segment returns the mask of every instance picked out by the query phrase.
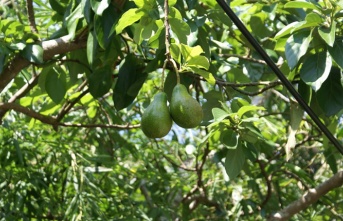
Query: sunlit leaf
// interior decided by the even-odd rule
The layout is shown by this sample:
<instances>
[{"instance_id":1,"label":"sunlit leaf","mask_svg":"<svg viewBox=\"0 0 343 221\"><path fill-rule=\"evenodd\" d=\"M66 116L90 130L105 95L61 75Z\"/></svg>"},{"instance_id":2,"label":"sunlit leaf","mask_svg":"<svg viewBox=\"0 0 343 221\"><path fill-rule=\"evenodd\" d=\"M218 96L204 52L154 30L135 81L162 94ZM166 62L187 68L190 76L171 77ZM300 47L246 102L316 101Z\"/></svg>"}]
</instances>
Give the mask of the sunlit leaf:
<instances>
[{"instance_id":1,"label":"sunlit leaf","mask_svg":"<svg viewBox=\"0 0 343 221\"><path fill-rule=\"evenodd\" d=\"M283 6L286 8L297 8L304 9L304 8L308 9L312 9L316 10L321 9L318 6L311 2L305 1L290 1L292 2L288 2Z\"/></svg>"},{"instance_id":2,"label":"sunlit leaf","mask_svg":"<svg viewBox=\"0 0 343 221\"><path fill-rule=\"evenodd\" d=\"M300 106L299 104L295 103L292 102L291 104L290 113L291 111L290 118L290 125L289 129L287 142L285 146L286 158L287 162L291 157L292 155L292 151L296 144L296 140L295 136L298 129L302 120L302 116L303 118L304 111Z\"/></svg>"},{"instance_id":3,"label":"sunlit leaf","mask_svg":"<svg viewBox=\"0 0 343 221\"><path fill-rule=\"evenodd\" d=\"M311 33L306 31L304 32L300 32L290 36L287 41L285 48L285 53L288 64L291 70L296 67L301 57L306 53L310 43L311 39Z\"/></svg>"},{"instance_id":4,"label":"sunlit leaf","mask_svg":"<svg viewBox=\"0 0 343 221\"><path fill-rule=\"evenodd\" d=\"M179 42L180 43L187 44L187 37L190 33L190 28L187 23L179 19L173 18L169 18L169 22L171 27L172 32L175 34Z\"/></svg>"},{"instance_id":5,"label":"sunlit leaf","mask_svg":"<svg viewBox=\"0 0 343 221\"><path fill-rule=\"evenodd\" d=\"M326 43L331 47L332 47L335 42L336 26L336 22L332 22L330 28L329 28L323 26L318 29L318 32L319 34Z\"/></svg>"},{"instance_id":6,"label":"sunlit leaf","mask_svg":"<svg viewBox=\"0 0 343 221\"><path fill-rule=\"evenodd\" d=\"M224 119L229 116L229 112L228 114L225 110L218 108L213 108L212 111L212 115L213 113L214 120L219 122L223 120Z\"/></svg>"},{"instance_id":7,"label":"sunlit leaf","mask_svg":"<svg viewBox=\"0 0 343 221\"><path fill-rule=\"evenodd\" d=\"M199 55L197 56L192 57L187 61L186 65L189 66L193 66L199 68L203 68L207 70L208 69L210 65L208 59L204 56Z\"/></svg>"},{"instance_id":8,"label":"sunlit leaf","mask_svg":"<svg viewBox=\"0 0 343 221\"><path fill-rule=\"evenodd\" d=\"M145 12L141 10L136 8L132 8L125 12L119 20L115 28L116 33L119 34L127 27L131 25L140 19L141 19Z\"/></svg>"},{"instance_id":9,"label":"sunlit leaf","mask_svg":"<svg viewBox=\"0 0 343 221\"><path fill-rule=\"evenodd\" d=\"M265 110L265 108L260 106L252 106L248 105L250 106L244 106L240 108L239 109L237 112L237 113L240 118L246 113L251 111L264 110Z\"/></svg>"},{"instance_id":10,"label":"sunlit leaf","mask_svg":"<svg viewBox=\"0 0 343 221\"><path fill-rule=\"evenodd\" d=\"M75 34L79 19L82 18L83 18L82 8L80 7L83 5L79 4L74 10L66 19L66 26L70 37L72 40L75 36Z\"/></svg>"},{"instance_id":11,"label":"sunlit leaf","mask_svg":"<svg viewBox=\"0 0 343 221\"><path fill-rule=\"evenodd\" d=\"M102 13L103 13L105 9L107 9L110 3L110 0L90 0L91 6L94 12L98 15L102 15Z\"/></svg>"},{"instance_id":12,"label":"sunlit leaf","mask_svg":"<svg viewBox=\"0 0 343 221\"><path fill-rule=\"evenodd\" d=\"M190 70L196 74L197 74L203 77L209 84L214 85L216 81L212 74L210 72L200 69L196 67L188 67Z\"/></svg>"}]
</instances>

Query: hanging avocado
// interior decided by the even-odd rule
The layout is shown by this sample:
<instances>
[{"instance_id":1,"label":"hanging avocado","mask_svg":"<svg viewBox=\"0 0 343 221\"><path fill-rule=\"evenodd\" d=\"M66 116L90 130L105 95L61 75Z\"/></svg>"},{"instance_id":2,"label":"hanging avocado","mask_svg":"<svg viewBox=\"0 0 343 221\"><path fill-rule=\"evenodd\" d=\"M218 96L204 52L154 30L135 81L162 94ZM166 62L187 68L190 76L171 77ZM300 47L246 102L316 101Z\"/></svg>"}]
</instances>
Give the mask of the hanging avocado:
<instances>
[{"instance_id":1,"label":"hanging avocado","mask_svg":"<svg viewBox=\"0 0 343 221\"><path fill-rule=\"evenodd\" d=\"M177 125L184 128L193 128L199 125L201 122L203 118L203 112L202 108L198 102L189 94L185 86L181 84L177 84L174 88L172 94L170 106L170 111L172 118Z\"/></svg>"},{"instance_id":2,"label":"hanging avocado","mask_svg":"<svg viewBox=\"0 0 343 221\"><path fill-rule=\"evenodd\" d=\"M166 93L162 92L158 92L154 97L154 99L150 105L147 108L142 116L141 125L142 130L147 137L152 138L159 138L163 137L168 134L172 126L172 120L167 104L167 97Z\"/></svg>"}]
</instances>

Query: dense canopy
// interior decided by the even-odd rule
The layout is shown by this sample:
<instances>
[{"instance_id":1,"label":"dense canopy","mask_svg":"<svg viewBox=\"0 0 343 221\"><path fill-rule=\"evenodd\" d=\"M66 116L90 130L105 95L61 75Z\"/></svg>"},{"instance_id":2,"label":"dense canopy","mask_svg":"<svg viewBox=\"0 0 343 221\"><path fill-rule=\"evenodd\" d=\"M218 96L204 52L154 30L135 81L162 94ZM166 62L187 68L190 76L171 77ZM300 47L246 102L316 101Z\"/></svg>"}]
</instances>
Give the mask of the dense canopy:
<instances>
[{"instance_id":1,"label":"dense canopy","mask_svg":"<svg viewBox=\"0 0 343 221\"><path fill-rule=\"evenodd\" d=\"M0 0L0 181L0 220L267 220L343 220L342 189L338 188L343 184L342 156L335 146L312 120L234 23L229 18L215 0ZM342 115L343 111L343 0L294 0L232 0L227 3L264 50L325 126L341 144L343 139ZM192 128L174 123L167 135L157 139L146 137L140 126L143 114L158 92L165 91L170 107L173 88L180 83L185 86L188 92L202 107L203 118L199 126Z\"/></svg>"}]
</instances>

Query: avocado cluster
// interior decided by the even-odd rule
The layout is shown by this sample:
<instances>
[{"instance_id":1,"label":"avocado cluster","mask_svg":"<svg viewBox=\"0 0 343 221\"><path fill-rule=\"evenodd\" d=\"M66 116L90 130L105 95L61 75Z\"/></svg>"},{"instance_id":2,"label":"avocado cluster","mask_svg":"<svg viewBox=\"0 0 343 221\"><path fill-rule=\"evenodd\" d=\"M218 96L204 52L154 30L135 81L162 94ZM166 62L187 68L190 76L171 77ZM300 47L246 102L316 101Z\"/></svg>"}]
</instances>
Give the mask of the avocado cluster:
<instances>
[{"instance_id":1,"label":"avocado cluster","mask_svg":"<svg viewBox=\"0 0 343 221\"><path fill-rule=\"evenodd\" d=\"M159 92L154 96L154 100L152 102L147 108L144 113L142 117L141 126L142 130L147 137L152 138L160 138L168 134L172 126L173 121L181 127L186 128L193 128L199 125L203 118L203 113L201 105L189 94L185 86L181 84L177 84L173 89L170 103L170 108L168 108L167 101L167 96L165 92Z\"/></svg>"}]
</instances>

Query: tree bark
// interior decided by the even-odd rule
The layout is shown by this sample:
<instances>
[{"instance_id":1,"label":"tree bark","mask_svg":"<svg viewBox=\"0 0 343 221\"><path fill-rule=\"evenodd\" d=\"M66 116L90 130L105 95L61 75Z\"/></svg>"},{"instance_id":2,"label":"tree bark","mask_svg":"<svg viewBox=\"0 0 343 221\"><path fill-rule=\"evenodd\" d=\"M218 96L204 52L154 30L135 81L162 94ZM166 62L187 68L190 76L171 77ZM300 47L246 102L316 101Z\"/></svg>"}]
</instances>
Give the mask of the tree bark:
<instances>
[{"instance_id":1,"label":"tree bark","mask_svg":"<svg viewBox=\"0 0 343 221\"><path fill-rule=\"evenodd\" d=\"M281 221L290 219L292 216L300 212L300 211L305 209L315 202L321 197L333 189L339 187L343 185L343 171L341 171L337 173L332 177L320 185L315 188L311 189L310 189L299 199L295 201L285 208L278 212L272 215L268 220L269 221Z\"/></svg>"},{"instance_id":2,"label":"tree bark","mask_svg":"<svg viewBox=\"0 0 343 221\"><path fill-rule=\"evenodd\" d=\"M56 39L44 41L36 44L41 44L44 51L43 54L43 60L46 61L52 59L55 55L59 54L63 54L72 51L87 47L86 46L86 38L79 39L72 41L69 36L63 36L63 37ZM12 79L14 79L21 70L27 67L31 64L30 62L19 55L16 55L8 64L4 69L2 74L0 72L0 93L5 88Z\"/></svg>"}]
</instances>

